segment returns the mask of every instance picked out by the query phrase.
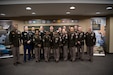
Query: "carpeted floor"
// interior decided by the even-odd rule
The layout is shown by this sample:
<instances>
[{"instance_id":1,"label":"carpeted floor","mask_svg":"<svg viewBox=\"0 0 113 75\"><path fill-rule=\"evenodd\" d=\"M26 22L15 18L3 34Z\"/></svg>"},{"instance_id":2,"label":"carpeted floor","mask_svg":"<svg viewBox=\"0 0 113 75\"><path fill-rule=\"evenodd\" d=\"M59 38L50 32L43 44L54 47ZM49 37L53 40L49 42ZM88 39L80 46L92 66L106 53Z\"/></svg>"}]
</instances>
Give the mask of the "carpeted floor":
<instances>
[{"instance_id":1,"label":"carpeted floor","mask_svg":"<svg viewBox=\"0 0 113 75\"><path fill-rule=\"evenodd\" d=\"M83 61L77 60L76 62L64 61L60 61L59 63L53 62L55 61L47 62L42 61L38 63L36 63L35 60L32 60L25 63L21 62L23 63L16 66L13 65L13 58L4 59L0 59L0 75L113 75L113 54L108 54L104 57L94 57L94 61L92 62L86 61L88 60ZM23 57L21 55L21 61Z\"/></svg>"}]
</instances>

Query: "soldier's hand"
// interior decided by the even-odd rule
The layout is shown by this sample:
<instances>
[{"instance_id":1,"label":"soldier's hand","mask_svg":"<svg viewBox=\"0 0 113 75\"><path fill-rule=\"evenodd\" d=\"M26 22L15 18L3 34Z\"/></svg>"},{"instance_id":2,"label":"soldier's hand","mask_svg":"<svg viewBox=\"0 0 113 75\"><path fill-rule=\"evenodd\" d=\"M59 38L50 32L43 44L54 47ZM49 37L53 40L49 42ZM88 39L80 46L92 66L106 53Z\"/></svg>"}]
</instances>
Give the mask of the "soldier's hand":
<instances>
[{"instance_id":1,"label":"soldier's hand","mask_svg":"<svg viewBox=\"0 0 113 75\"><path fill-rule=\"evenodd\" d=\"M15 46L14 45L10 45L11 48Z\"/></svg>"},{"instance_id":2,"label":"soldier's hand","mask_svg":"<svg viewBox=\"0 0 113 75\"><path fill-rule=\"evenodd\" d=\"M26 42L29 44L30 42L30 40Z\"/></svg>"},{"instance_id":3,"label":"soldier's hand","mask_svg":"<svg viewBox=\"0 0 113 75\"><path fill-rule=\"evenodd\" d=\"M41 44L38 44L38 47L41 47Z\"/></svg>"},{"instance_id":4,"label":"soldier's hand","mask_svg":"<svg viewBox=\"0 0 113 75\"><path fill-rule=\"evenodd\" d=\"M78 44L80 44L80 41L78 41Z\"/></svg>"}]
</instances>

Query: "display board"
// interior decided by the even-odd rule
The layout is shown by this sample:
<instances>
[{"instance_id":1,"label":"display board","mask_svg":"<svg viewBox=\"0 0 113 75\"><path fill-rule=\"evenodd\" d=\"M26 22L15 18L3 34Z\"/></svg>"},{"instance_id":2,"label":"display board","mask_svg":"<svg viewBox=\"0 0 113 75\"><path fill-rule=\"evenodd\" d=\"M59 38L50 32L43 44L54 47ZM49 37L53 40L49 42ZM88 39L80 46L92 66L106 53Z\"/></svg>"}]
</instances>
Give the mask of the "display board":
<instances>
[{"instance_id":1,"label":"display board","mask_svg":"<svg viewBox=\"0 0 113 75\"><path fill-rule=\"evenodd\" d=\"M105 32L106 22L106 17L93 17L95 18L91 18L91 24L92 28L96 35L96 44L94 48L94 56L105 56L106 40L105 42L105 38L106 38L105 34L106 30Z\"/></svg>"},{"instance_id":2,"label":"display board","mask_svg":"<svg viewBox=\"0 0 113 75\"><path fill-rule=\"evenodd\" d=\"M13 57L11 49L9 43L9 34L11 30L12 21L10 20L0 20L0 58L6 58Z\"/></svg>"}]
</instances>

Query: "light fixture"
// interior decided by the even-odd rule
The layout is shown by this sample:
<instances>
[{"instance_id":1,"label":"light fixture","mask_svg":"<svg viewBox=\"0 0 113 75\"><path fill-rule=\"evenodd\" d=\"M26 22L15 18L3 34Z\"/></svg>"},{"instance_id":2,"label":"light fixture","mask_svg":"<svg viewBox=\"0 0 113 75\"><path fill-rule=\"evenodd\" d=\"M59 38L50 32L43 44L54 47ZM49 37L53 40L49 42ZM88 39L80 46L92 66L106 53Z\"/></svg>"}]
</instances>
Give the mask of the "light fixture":
<instances>
[{"instance_id":1,"label":"light fixture","mask_svg":"<svg viewBox=\"0 0 113 75\"><path fill-rule=\"evenodd\" d=\"M0 15L3 16L5 16L7 14L1 13Z\"/></svg>"},{"instance_id":2,"label":"light fixture","mask_svg":"<svg viewBox=\"0 0 113 75\"><path fill-rule=\"evenodd\" d=\"M67 10L66 14L70 14L69 10L68 12Z\"/></svg>"},{"instance_id":3,"label":"light fixture","mask_svg":"<svg viewBox=\"0 0 113 75\"><path fill-rule=\"evenodd\" d=\"M76 8L73 6L71 6L70 9L73 10Z\"/></svg>"},{"instance_id":4,"label":"light fixture","mask_svg":"<svg viewBox=\"0 0 113 75\"><path fill-rule=\"evenodd\" d=\"M31 10L33 8L29 7L26 7L26 10Z\"/></svg>"},{"instance_id":5,"label":"light fixture","mask_svg":"<svg viewBox=\"0 0 113 75\"><path fill-rule=\"evenodd\" d=\"M33 12L31 13L34 15L37 13Z\"/></svg>"},{"instance_id":6,"label":"light fixture","mask_svg":"<svg viewBox=\"0 0 113 75\"><path fill-rule=\"evenodd\" d=\"M108 10L112 10L112 6L109 6L105 9Z\"/></svg>"},{"instance_id":7,"label":"light fixture","mask_svg":"<svg viewBox=\"0 0 113 75\"><path fill-rule=\"evenodd\" d=\"M96 12L96 14L100 14L100 12Z\"/></svg>"}]
</instances>

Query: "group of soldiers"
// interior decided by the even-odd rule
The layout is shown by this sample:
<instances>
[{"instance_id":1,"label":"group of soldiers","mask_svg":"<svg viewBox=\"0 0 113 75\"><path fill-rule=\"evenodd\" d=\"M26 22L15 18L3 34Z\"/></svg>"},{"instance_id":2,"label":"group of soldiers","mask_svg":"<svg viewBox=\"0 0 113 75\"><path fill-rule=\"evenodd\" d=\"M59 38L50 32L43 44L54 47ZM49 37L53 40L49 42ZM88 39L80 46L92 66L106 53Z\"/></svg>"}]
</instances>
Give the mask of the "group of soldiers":
<instances>
[{"instance_id":1,"label":"group of soldiers","mask_svg":"<svg viewBox=\"0 0 113 75\"><path fill-rule=\"evenodd\" d=\"M47 63L49 61L51 56L53 56L55 61L57 62L59 61L61 56L62 56L63 60L66 61L69 59L69 60L73 61L73 62L77 60L77 59L84 60L84 44L86 44L87 48L87 53L89 56L89 61L93 61L93 48L96 42L96 39L95 34L91 29L90 27L89 27L87 32L83 32L82 29L82 28L80 25L79 27L75 25L74 27L69 27L67 30L66 26L60 27L55 31L53 26L50 26L50 27L49 31L45 31L42 25L41 27L40 25L40 29L36 29L33 27L32 26L31 31L28 31L28 26L26 26L24 27L24 31L21 33L18 29L18 25L16 24L12 26L14 26L14 29L10 32L9 36L10 44L11 42L11 47L13 51L14 61L14 65L20 64L19 57L19 48L20 44L23 44L24 52L24 62L28 61L27 60L26 53L28 49L28 60L35 58L36 62L38 62L42 59L41 55L43 54L44 59Z\"/></svg>"}]
</instances>

